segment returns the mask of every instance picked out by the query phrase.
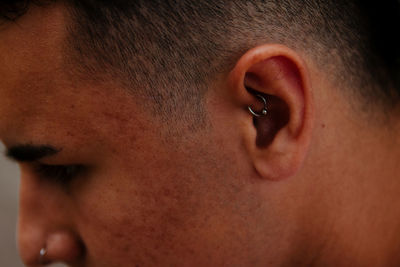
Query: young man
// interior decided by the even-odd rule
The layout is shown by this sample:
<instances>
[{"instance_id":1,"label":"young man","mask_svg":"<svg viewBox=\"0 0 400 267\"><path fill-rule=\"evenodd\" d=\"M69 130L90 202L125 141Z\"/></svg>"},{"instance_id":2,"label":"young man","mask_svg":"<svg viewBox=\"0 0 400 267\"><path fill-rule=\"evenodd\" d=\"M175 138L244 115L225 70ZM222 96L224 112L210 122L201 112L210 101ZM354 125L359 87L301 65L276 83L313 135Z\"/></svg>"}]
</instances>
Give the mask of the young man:
<instances>
[{"instance_id":1,"label":"young man","mask_svg":"<svg viewBox=\"0 0 400 267\"><path fill-rule=\"evenodd\" d=\"M7 1L0 4L3 17L0 32L0 138L7 148L7 156L17 161L21 168L20 212L18 237L21 256L28 267L61 261L74 266L398 266L400 262L400 176L400 128L398 72L398 18L398 2L365 7L354 1L235 1L88 1Z\"/></svg>"}]
</instances>

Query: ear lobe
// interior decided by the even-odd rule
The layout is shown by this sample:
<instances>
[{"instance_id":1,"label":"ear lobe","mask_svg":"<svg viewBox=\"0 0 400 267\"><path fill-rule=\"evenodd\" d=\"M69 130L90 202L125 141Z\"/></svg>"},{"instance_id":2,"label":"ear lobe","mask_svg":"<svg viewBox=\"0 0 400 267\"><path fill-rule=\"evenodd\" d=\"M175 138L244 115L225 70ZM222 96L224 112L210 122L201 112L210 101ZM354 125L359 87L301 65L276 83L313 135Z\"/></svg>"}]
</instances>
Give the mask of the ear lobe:
<instances>
[{"instance_id":1,"label":"ear lobe","mask_svg":"<svg viewBox=\"0 0 400 267\"><path fill-rule=\"evenodd\" d=\"M268 114L262 117L254 117L250 115L242 118L247 122L242 123L243 127L243 134L248 153L255 168L262 177L273 180L279 180L292 176L298 172L306 155L311 137L313 117L313 113L311 97L311 87L308 81L305 65L294 52L285 47L270 45L265 45L249 52L241 58L244 62L239 61L231 75L242 73L241 87L236 83L235 89L241 88L245 91L236 95L243 98L241 102L261 109L262 103L252 96L248 101L250 95L260 94L266 97ZM231 80L240 81L237 76Z\"/></svg>"}]
</instances>

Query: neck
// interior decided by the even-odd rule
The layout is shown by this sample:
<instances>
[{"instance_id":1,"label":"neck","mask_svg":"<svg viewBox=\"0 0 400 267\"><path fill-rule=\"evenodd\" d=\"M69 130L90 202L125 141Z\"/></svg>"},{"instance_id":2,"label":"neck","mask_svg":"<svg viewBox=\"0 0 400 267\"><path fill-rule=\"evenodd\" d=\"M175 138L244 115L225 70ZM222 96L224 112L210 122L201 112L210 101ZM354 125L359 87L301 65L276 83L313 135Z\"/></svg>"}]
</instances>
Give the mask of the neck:
<instances>
[{"instance_id":1,"label":"neck","mask_svg":"<svg viewBox=\"0 0 400 267\"><path fill-rule=\"evenodd\" d=\"M400 130L396 130L396 123L392 128L388 129L372 126L348 126L355 128L342 131L350 134L343 136L337 149L332 149L332 155L327 155L326 159L314 159L307 172L308 177L313 176L307 184L307 188L318 188L317 192L305 191L308 207L313 207L313 213L309 208L301 220L303 223L302 228L306 229L307 233L298 244L308 243L308 248L302 255L308 255L305 261L307 266L400 266L400 177ZM315 167L315 162L322 165L322 172L310 174ZM328 144L335 143L327 138L321 143ZM330 138L342 138L337 133ZM315 155L321 155L319 150Z\"/></svg>"}]
</instances>

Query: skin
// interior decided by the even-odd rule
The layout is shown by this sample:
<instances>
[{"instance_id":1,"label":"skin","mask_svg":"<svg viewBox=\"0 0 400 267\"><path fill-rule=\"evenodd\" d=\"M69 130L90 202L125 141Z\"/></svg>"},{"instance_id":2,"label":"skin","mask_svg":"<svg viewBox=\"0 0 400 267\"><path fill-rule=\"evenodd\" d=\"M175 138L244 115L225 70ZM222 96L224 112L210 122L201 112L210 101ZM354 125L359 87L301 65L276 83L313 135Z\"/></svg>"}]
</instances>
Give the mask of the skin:
<instances>
[{"instance_id":1,"label":"skin","mask_svg":"<svg viewBox=\"0 0 400 267\"><path fill-rule=\"evenodd\" d=\"M4 24L0 31L0 131L0 139L9 148L20 144L51 145L59 150L57 154L32 162L20 162L21 172L20 210L18 236L21 257L28 266L39 266L39 249L46 247L45 263L62 261L74 266L357 266L395 266L399 264L399 196L400 185L398 161L400 150L399 127L400 117L396 109L385 117L366 116L342 90L305 55L281 45L267 44L251 49L242 56L230 73L216 77L205 99L208 122L205 130L187 133L178 138L170 135L157 117L147 112L142 103L113 81L97 83L73 79L63 48L67 22L65 8L59 4L45 7L33 7L16 23ZM84 171L67 183L58 182L50 177L41 177L34 167L40 164L57 165L79 164L84 166ZM254 120L246 109L250 105L259 111L260 103L246 88L268 95L269 113L267 117Z\"/></svg>"}]
</instances>

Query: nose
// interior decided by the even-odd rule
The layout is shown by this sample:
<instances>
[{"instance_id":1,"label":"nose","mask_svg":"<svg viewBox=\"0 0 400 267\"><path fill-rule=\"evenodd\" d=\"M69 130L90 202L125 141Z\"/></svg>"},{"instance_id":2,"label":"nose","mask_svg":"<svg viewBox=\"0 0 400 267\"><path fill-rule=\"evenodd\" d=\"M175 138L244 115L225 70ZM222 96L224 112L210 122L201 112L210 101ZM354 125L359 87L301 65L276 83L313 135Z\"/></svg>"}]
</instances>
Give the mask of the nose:
<instances>
[{"instance_id":1,"label":"nose","mask_svg":"<svg viewBox=\"0 0 400 267\"><path fill-rule=\"evenodd\" d=\"M20 195L20 205L18 223L18 245L21 257L25 265L30 266L40 266L56 262L63 262L67 264L74 264L82 259L84 250L83 244L74 228L74 218L71 212L69 196L57 186L45 182L33 177L27 177L21 176Z\"/></svg>"}]
</instances>

